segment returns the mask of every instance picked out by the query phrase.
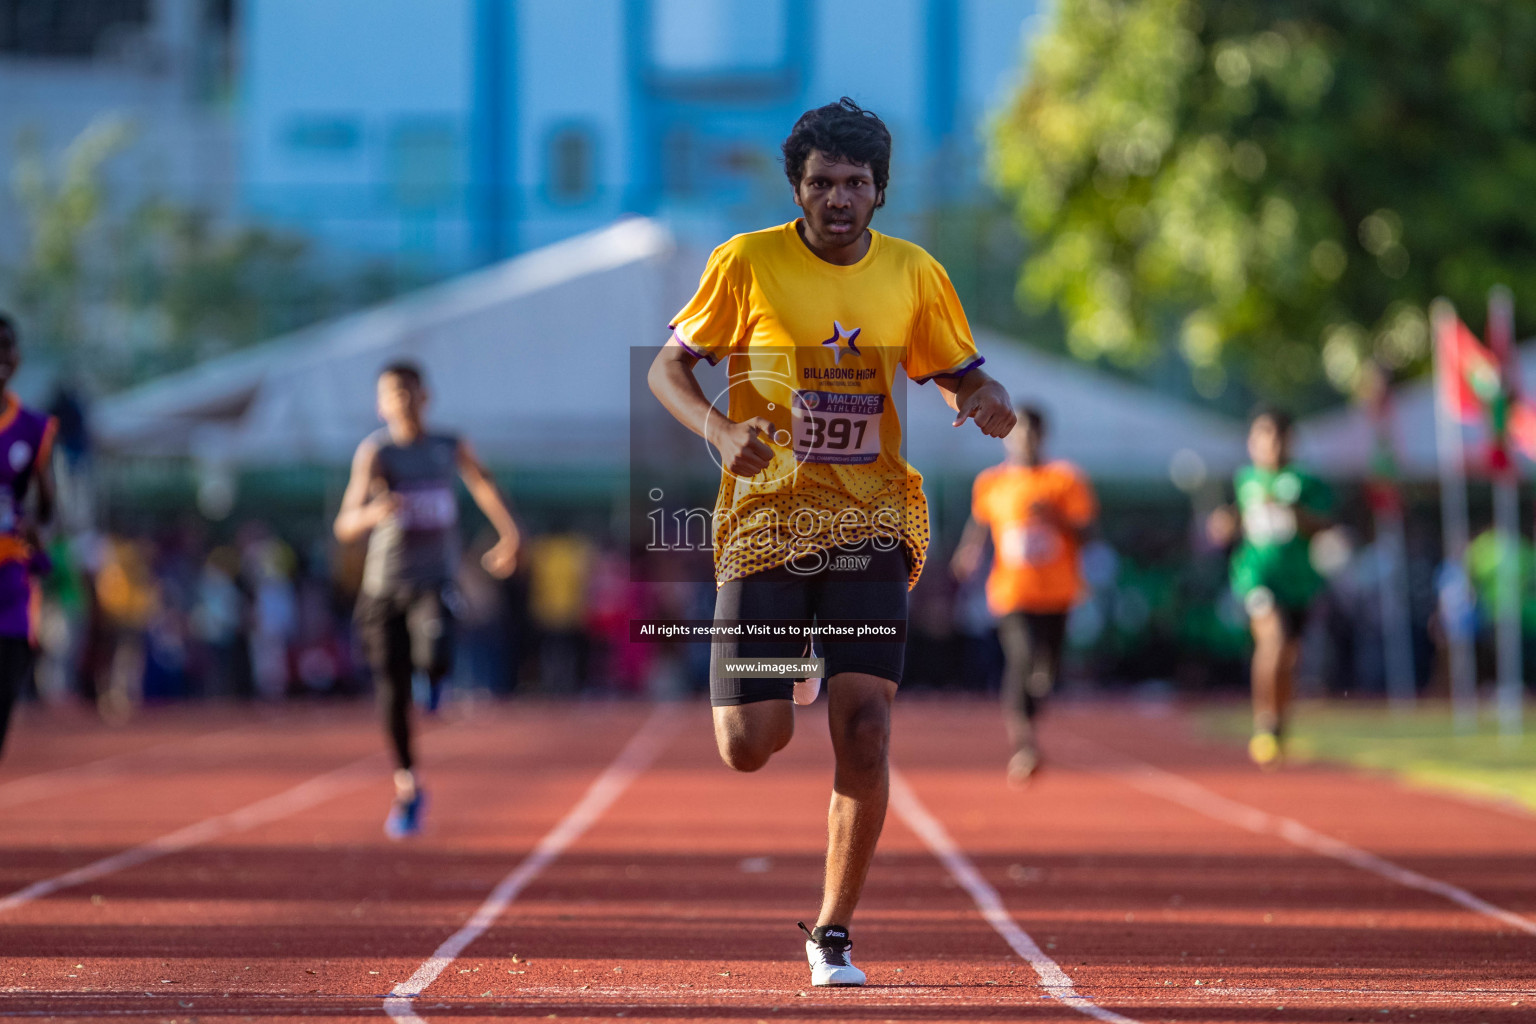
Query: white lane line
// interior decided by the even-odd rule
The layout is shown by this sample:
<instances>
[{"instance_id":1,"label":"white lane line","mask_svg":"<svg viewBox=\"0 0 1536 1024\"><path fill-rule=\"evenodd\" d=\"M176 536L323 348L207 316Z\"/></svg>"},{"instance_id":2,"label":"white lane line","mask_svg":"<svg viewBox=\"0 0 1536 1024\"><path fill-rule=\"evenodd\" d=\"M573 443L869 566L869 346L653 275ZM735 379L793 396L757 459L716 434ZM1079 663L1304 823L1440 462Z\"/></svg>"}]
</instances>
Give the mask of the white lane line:
<instances>
[{"instance_id":1,"label":"white lane line","mask_svg":"<svg viewBox=\"0 0 1536 1024\"><path fill-rule=\"evenodd\" d=\"M413 1002L472 942L490 928L522 890L598 820L671 741L683 717L676 705L659 705L582 797L510 873L497 884L467 922L444 942L407 980L396 985L384 1002L384 1011L393 1020L425 1024L413 1009Z\"/></svg>"},{"instance_id":2,"label":"white lane line","mask_svg":"<svg viewBox=\"0 0 1536 1024\"><path fill-rule=\"evenodd\" d=\"M923 842L973 900L982 915L1012 949L1033 968L1047 994L1082 1014L1108 1024L1137 1024L1132 1019L1101 1007L1077 992L1070 978L1009 915L996 889L987 882L949 835L940 822L929 813L899 772L891 771L891 806L902 820Z\"/></svg>"},{"instance_id":3,"label":"white lane line","mask_svg":"<svg viewBox=\"0 0 1536 1024\"><path fill-rule=\"evenodd\" d=\"M331 772L315 777L289 789L236 810L207 819L54 877L39 881L0 899L0 914L63 890L197 846L218 838L269 823L324 803L360 786L377 780L384 754L373 754Z\"/></svg>"},{"instance_id":4,"label":"white lane line","mask_svg":"<svg viewBox=\"0 0 1536 1024\"><path fill-rule=\"evenodd\" d=\"M1077 767L1117 779L1141 791L1181 805L1193 811L1259 835L1279 837L1300 848L1339 861L1407 887L1436 895L1530 935L1536 935L1536 922L1495 905L1459 887L1403 867L1296 821L1229 799L1189 779L1141 761L1103 744L1057 731L1061 745L1075 746L1091 759Z\"/></svg>"},{"instance_id":5,"label":"white lane line","mask_svg":"<svg viewBox=\"0 0 1536 1024\"><path fill-rule=\"evenodd\" d=\"M151 758L171 750L200 746L210 740L239 730L244 726L235 726L224 729L171 740L137 750L124 752L82 764L31 774L0 784L0 809L27 803L94 785L104 784L125 774L123 767L142 758Z\"/></svg>"}]
</instances>

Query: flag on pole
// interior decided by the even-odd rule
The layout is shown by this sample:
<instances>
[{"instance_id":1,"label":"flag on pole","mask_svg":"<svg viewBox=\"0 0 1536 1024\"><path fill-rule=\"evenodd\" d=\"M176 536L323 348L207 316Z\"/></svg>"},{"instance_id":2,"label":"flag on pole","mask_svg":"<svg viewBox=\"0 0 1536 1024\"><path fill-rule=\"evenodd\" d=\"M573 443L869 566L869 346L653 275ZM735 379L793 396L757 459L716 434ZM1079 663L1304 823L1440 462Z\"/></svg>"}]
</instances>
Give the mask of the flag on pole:
<instances>
[{"instance_id":1,"label":"flag on pole","mask_svg":"<svg viewBox=\"0 0 1536 1024\"><path fill-rule=\"evenodd\" d=\"M1496 475L1511 469L1510 442L1527 457L1536 460L1536 404L1518 394L1513 365L1503 366L1495 351L1483 344L1459 318L1451 316L1436 331L1436 353L1439 367L1438 388L1441 407L1462 424L1483 424L1487 428L1489 440L1488 469Z\"/></svg>"},{"instance_id":2,"label":"flag on pole","mask_svg":"<svg viewBox=\"0 0 1536 1024\"><path fill-rule=\"evenodd\" d=\"M1529 458L1536 459L1536 406L1526 400L1517 400L1511 407L1508 424L1509 436L1519 450Z\"/></svg>"},{"instance_id":3,"label":"flag on pole","mask_svg":"<svg viewBox=\"0 0 1536 1024\"><path fill-rule=\"evenodd\" d=\"M1440 398L1443 408L1465 425L1485 420L1489 409L1501 390L1501 377L1499 365L1492 352L1480 342L1459 317L1452 316L1438 329L1436 340L1438 364L1442 371L1440 377Z\"/></svg>"},{"instance_id":4,"label":"flag on pole","mask_svg":"<svg viewBox=\"0 0 1536 1024\"><path fill-rule=\"evenodd\" d=\"M1478 345L1446 299L1436 299L1430 309L1434 337L1435 413L1444 549L1442 568L1437 575L1437 609L1448 644L1448 665L1456 731L1467 734L1475 728L1477 706L1475 652L1473 643L1474 607L1465 563L1469 540L1465 461L1461 422L1475 418L1479 403L1467 380L1463 355L1476 356Z\"/></svg>"}]
</instances>

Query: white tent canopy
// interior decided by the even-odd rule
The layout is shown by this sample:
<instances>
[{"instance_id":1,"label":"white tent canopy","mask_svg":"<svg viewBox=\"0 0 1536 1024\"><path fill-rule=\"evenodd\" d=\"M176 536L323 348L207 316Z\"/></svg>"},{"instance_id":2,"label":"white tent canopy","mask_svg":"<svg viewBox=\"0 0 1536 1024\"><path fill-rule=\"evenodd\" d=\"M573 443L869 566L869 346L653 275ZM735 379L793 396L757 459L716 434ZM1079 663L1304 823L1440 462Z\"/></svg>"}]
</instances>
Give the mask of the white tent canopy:
<instances>
[{"instance_id":1,"label":"white tent canopy","mask_svg":"<svg viewBox=\"0 0 1536 1024\"><path fill-rule=\"evenodd\" d=\"M670 233L651 220L629 219L365 311L322 324L137 388L101 403L95 427L105 447L124 454L182 456L236 464L347 463L360 439L378 426L373 388L378 369L394 359L413 359L427 371L433 424L465 434L490 461L518 466L624 464L631 347L664 339L667 319L693 282L674 279L675 249Z\"/></svg>"},{"instance_id":2,"label":"white tent canopy","mask_svg":"<svg viewBox=\"0 0 1536 1024\"><path fill-rule=\"evenodd\" d=\"M648 393L631 372L633 346L656 346L696 282L701 259L680 251L668 230L652 220L629 219L360 313L340 318L143 386L100 403L96 431L107 450L128 455L184 457L231 465L344 464L361 438L377 427L373 381L378 368L395 359L414 359L427 371L433 424L464 433L492 463L508 466L620 470L628 458L630 395ZM1016 398L1041 404L1051 421L1049 449L1098 477L1165 480L1173 454L1188 449L1215 473L1231 469L1243 455L1241 426L1107 374L1026 347L994 333L978 333L987 368ZM924 473L973 472L1002 458L1001 445L969 425L957 430L935 387L909 385L908 454Z\"/></svg>"},{"instance_id":3,"label":"white tent canopy","mask_svg":"<svg viewBox=\"0 0 1536 1024\"><path fill-rule=\"evenodd\" d=\"M1015 401L1039 406L1047 418L1047 455L1072 461L1092 477L1168 481L1172 459L1181 452L1191 452L1209 473L1230 473L1245 457L1242 425L1117 377L1035 349L989 331L979 329L976 342L985 360L984 369L1005 386ZM1001 442L981 434L971 423L954 429L953 416L932 384L924 386L909 385L908 447L910 460L923 472L972 472L1002 460Z\"/></svg>"}]
</instances>

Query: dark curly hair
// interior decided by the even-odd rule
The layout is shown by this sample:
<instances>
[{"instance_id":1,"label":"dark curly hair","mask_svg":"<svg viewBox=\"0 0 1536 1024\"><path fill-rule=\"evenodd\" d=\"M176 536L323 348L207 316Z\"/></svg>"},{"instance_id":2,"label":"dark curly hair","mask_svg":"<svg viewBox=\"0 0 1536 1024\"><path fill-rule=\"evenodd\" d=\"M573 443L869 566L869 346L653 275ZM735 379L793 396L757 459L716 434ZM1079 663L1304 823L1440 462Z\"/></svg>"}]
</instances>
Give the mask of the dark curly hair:
<instances>
[{"instance_id":1,"label":"dark curly hair","mask_svg":"<svg viewBox=\"0 0 1536 1024\"><path fill-rule=\"evenodd\" d=\"M1291 435L1294 424L1294 418L1290 412L1278 406L1266 403L1259 405L1252 409L1249 419L1250 426L1263 418L1270 420L1278 434L1285 436Z\"/></svg>"},{"instance_id":2,"label":"dark curly hair","mask_svg":"<svg viewBox=\"0 0 1536 1024\"><path fill-rule=\"evenodd\" d=\"M888 128L876 114L861 107L846 95L837 102L807 111L799 118L782 146L785 174L796 190L803 179L805 165L812 150L818 150L829 159L868 167L881 197L878 205L883 205L888 180L892 140Z\"/></svg>"},{"instance_id":3,"label":"dark curly hair","mask_svg":"<svg viewBox=\"0 0 1536 1024\"><path fill-rule=\"evenodd\" d=\"M378 377L394 376L400 378L403 382L416 387L424 387L425 375L419 364L407 359L400 359L387 364L379 370Z\"/></svg>"},{"instance_id":4,"label":"dark curly hair","mask_svg":"<svg viewBox=\"0 0 1536 1024\"><path fill-rule=\"evenodd\" d=\"M19 335L14 322L6 313L0 310L0 344L17 345L19 340Z\"/></svg>"}]
</instances>

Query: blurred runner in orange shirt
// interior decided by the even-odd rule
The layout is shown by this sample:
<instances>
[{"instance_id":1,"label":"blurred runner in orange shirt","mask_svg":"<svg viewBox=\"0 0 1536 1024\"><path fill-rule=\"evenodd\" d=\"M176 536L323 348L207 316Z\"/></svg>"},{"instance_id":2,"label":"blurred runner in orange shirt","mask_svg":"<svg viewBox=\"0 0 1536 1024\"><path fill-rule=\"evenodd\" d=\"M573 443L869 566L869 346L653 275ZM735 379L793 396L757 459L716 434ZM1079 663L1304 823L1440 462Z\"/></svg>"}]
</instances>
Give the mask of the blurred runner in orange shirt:
<instances>
[{"instance_id":1,"label":"blurred runner in orange shirt","mask_svg":"<svg viewBox=\"0 0 1536 1024\"><path fill-rule=\"evenodd\" d=\"M974 483L972 513L952 562L956 575L966 579L980 567L989 533L994 555L986 586L989 608L998 618L999 635L1005 654L1002 694L1005 723L1014 752L1008 766L1008 779L1015 784L1024 784L1040 765L1035 720L1058 678L1068 613L1084 589L1078 564L1082 537L1097 516L1096 498L1084 475L1069 462L1044 460L1045 417L1036 407L1020 406L1016 428L1005 438L1006 461L982 472Z\"/></svg>"}]
</instances>

